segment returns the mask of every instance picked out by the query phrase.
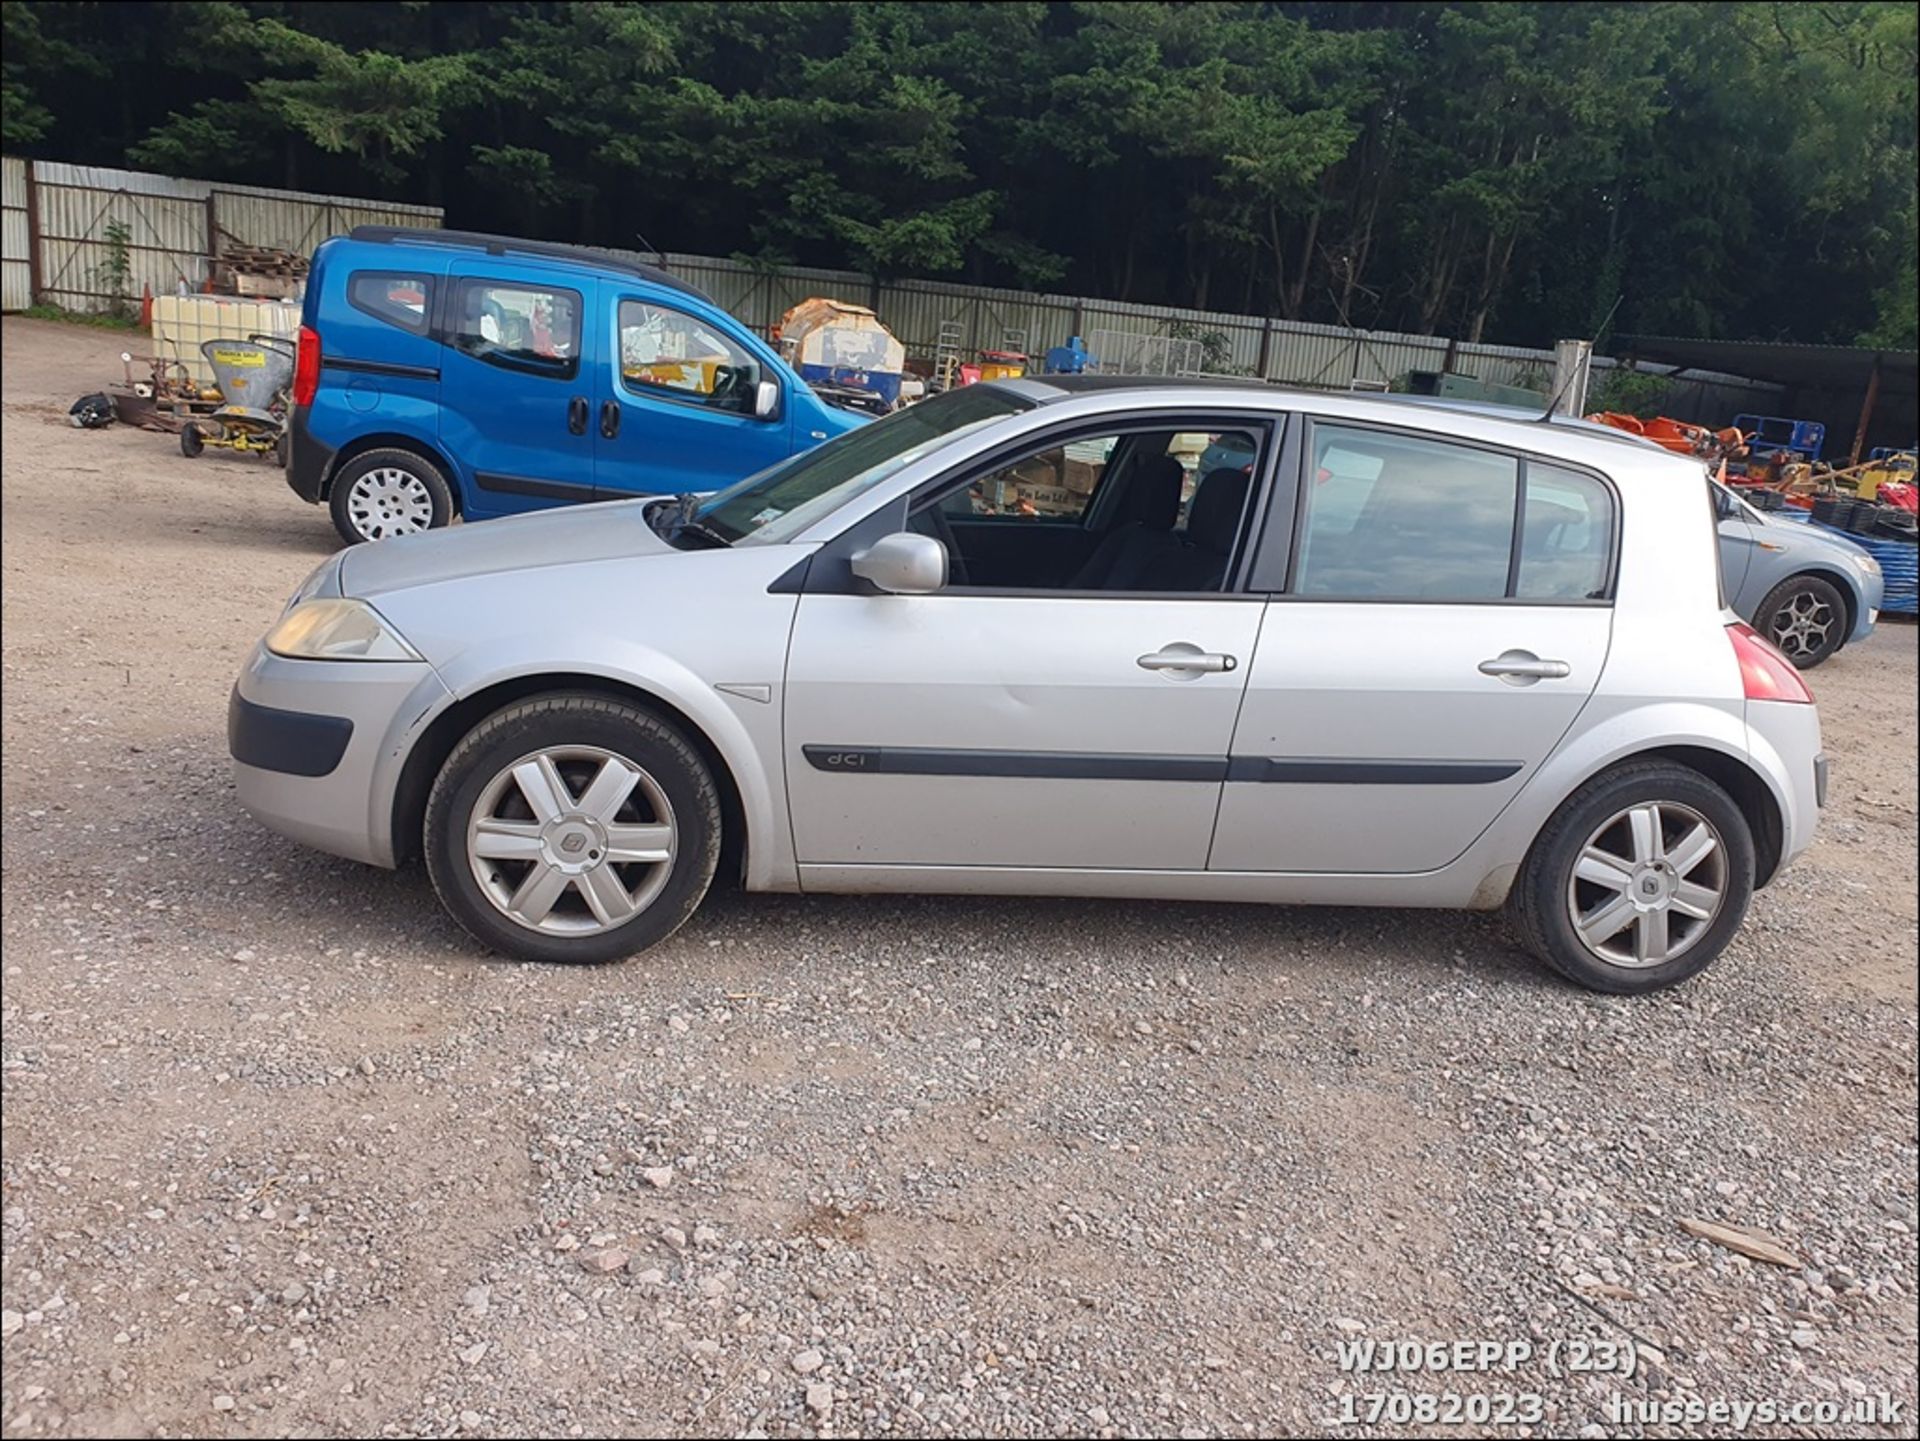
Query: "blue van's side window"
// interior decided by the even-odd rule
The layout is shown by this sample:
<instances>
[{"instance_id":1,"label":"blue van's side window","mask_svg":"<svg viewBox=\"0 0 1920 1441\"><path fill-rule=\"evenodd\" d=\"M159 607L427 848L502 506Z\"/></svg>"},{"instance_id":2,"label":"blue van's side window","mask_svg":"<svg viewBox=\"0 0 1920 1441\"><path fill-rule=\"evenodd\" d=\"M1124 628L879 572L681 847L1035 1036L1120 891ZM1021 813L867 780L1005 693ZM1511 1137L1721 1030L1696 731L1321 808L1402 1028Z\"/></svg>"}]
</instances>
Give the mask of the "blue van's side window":
<instances>
[{"instance_id":1,"label":"blue van's side window","mask_svg":"<svg viewBox=\"0 0 1920 1441\"><path fill-rule=\"evenodd\" d=\"M574 290L523 283L470 279L457 282L452 316L449 321L450 344L484 363L550 378L571 380L580 367L582 300Z\"/></svg>"},{"instance_id":2,"label":"blue van's side window","mask_svg":"<svg viewBox=\"0 0 1920 1441\"><path fill-rule=\"evenodd\" d=\"M619 306L621 378L627 387L639 393L720 409L751 413L759 367L747 352L694 316L668 306L624 299Z\"/></svg>"},{"instance_id":3,"label":"blue van's side window","mask_svg":"<svg viewBox=\"0 0 1920 1441\"><path fill-rule=\"evenodd\" d=\"M382 321L416 334L425 335L430 328L432 292L432 279L422 275L383 271L354 272L349 278L347 297L353 307Z\"/></svg>"}]
</instances>

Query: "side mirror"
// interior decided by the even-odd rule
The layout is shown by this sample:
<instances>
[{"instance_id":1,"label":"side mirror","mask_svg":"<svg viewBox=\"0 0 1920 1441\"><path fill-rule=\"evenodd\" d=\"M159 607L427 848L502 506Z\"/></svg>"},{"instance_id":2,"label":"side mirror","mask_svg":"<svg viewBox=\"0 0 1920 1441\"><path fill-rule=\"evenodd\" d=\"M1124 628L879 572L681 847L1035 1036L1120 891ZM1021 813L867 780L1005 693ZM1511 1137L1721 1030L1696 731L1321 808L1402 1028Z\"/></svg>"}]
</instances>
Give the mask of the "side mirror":
<instances>
[{"instance_id":1,"label":"side mirror","mask_svg":"<svg viewBox=\"0 0 1920 1441\"><path fill-rule=\"evenodd\" d=\"M755 387L753 401L753 413L757 419L770 420L777 416L780 405L780 388L777 382L770 380L760 380Z\"/></svg>"},{"instance_id":2,"label":"side mirror","mask_svg":"<svg viewBox=\"0 0 1920 1441\"><path fill-rule=\"evenodd\" d=\"M934 538L912 532L898 532L883 537L851 558L850 566L854 574L888 593L912 595L934 593L943 588L948 580L948 558L944 545Z\"/></svg>"}]
</instances>

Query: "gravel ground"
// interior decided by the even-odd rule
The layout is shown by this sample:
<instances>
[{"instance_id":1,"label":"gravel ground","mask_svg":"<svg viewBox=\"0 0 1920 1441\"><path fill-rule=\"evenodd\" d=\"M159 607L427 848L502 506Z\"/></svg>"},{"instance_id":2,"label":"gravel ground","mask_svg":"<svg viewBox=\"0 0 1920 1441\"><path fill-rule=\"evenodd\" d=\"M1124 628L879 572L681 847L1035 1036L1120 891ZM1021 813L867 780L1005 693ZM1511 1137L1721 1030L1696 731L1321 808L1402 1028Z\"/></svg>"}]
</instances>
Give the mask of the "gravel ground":
<instances>
[{"instance_id":1,"label":"gravel ground","mask_svg":"<svg viewBox=\"0 0 1920 1441\"><path fill-rule=\"evenodd\" d=\"M443 917L422 874L361 869L267 835L237 809L228 780L223 709L242 655L334 536L268 465L214 454L187 462L164 435L67 428L66 405L116 374L123 337L12 319L4 323L4 1360L0 1428L14 1435L1232 1435L1321 1433L1380 1391L1539 1394L1545 1418L1498 1434L1725 1434L1726 1426L1610 1424L1606 1399L1825 1400L1888 1392L1906 1412L1878 1434L1916 1434L1916 630L1898 621L1817 673L1835 794L1816 849L1762 897L1729 955L1680 991L1641 1001L1588 996L1535 969L1488 916L1136 903L718 896L672 941L628 965L576 971L489 959ZM1530 1359L1510 1374L1344 1374L1338 1346L1368 1339L1635 1343L1630 1379ZM1804 1264L1767 1266L1683 1232L1682 1218L1759 1227ZM1458 1435L1463 1428L1381 1423L1361 1430Z\"/></svg>"}]
</instances>

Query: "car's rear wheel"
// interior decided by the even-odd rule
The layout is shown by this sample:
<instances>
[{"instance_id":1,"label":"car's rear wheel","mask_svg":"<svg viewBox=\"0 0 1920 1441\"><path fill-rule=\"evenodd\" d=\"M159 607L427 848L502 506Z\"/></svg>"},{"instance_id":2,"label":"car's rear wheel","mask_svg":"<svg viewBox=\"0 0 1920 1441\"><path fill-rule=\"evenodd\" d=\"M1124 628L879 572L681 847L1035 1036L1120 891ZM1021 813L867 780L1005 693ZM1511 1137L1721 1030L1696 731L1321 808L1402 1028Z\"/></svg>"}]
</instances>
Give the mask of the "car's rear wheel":
<instances>
[{"instance_id":1,"label":"car's rear wheel","mask_svg":"<svg viewBox=\"0 0 1920 1441\"><path fill-rule=\"evenodd\" d=\"M350 544L414 534L449 524L453 514L452 492L440 468L415 452L398 448L382 448L363 453L346 462L331 483L330 512L340 536Z\"/></svg>"},{"instance_id":2,"label":"car's rear wheel","mask_svg":"<svg viewBox=\"0 0 1920 1441\"><path fill-rule=\"evenodd\" d=\"M1510 896L1509 913L1524 943L1545 962L1584 987L1605 992L1635 995L1675 984L1704 969L1722 952L1743 920L1753 891L1754 844L1746 817L1725 790L1696 771L1665 761L1628 764L1591 780L1562 805L1534 843Z\"/></svg>"},{"instance_id":3,"label":"car's rear wheel","mask_svg":"<svg viewBox=\"0 0 1920 1441\"><path fill-rule=\"evenodd\" d=\"M1764 597L1756 616L1757 627L1800 670L1812 669L1840 649L1847 635L1846 605L1836 585L1817 575L1799 575L1782 582Z\"/></svg>"},{"instance_id":4,"label":"car's rear wheel","mask_svg":"<svg viewBox=\"0 0 1920 1441\"><path fill-rule=\"evenodd\" d=\"M701 755L675 727L645 709L600 695L558 694L518 702L483 722L454 749L430 794L422 838L427 867L443 904L470 933L496 951L529 960L596 963L629 955L667 937L691 915L708 889L718 861L722 827L718 789Z\"/></svg>"}]
</instances>

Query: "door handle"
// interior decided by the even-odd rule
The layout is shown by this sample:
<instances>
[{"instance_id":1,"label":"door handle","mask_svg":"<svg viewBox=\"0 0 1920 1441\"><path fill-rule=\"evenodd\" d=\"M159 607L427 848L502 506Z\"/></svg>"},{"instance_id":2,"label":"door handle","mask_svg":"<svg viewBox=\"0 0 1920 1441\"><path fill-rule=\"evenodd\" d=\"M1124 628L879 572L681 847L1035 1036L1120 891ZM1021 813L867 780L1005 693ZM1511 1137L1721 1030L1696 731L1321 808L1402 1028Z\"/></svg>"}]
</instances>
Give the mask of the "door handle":
<instances>
[{"instance_id":1,"label":"door handle","mask_svg":"<svg viewBox=\"0 0 1920 1441\"><path fill-rule=\"evenodd\" d=\"M600 434L603 438L612 439L618 436L621 419L621 407L617 401L609 399L603 402L600 411Z\"/></svg>"},{"instance_id":2,"label":"door handle","mask_svg":"<svg viewBox=\"0 0 1920 1441\"><path fill-rule=\"evenodd\" d=\"M1541 679L1568 677L1572 668L1564 661L1541 658L1529 651L1514 649L1503 652L1500 656L1481 662L1477 669L1483 674L1498 678L1511 685L1529 685Z\"/></svg>"},{"instance_id":3,"label":"door handle","mask_svg":"<svg viewBox=\"0 0 1920 1441\"><path fill-rule=\"evenodd\" d=\"M1139 656L1136 662L1142 669L1170 673L1174 679L1190 679L1202 673L1230 672L1237 667L1237 658L1230 654L1206 652L1189 643L1181 642L1166 645L1159 651Z\"/></svg>"},{"instance_id":4,"label":"door handle","mask_svg":"<svg viewBox=\"0 0 1920 1441\"><path fill-rule=\"evenodd\" d=\"M577 435L585 434L588 421L589 407L587 399L583 396L575 396L568 403L568 428L570 433Z\"/></svg>"}]
</instances>

